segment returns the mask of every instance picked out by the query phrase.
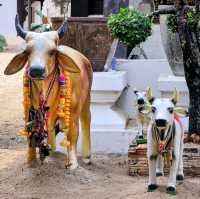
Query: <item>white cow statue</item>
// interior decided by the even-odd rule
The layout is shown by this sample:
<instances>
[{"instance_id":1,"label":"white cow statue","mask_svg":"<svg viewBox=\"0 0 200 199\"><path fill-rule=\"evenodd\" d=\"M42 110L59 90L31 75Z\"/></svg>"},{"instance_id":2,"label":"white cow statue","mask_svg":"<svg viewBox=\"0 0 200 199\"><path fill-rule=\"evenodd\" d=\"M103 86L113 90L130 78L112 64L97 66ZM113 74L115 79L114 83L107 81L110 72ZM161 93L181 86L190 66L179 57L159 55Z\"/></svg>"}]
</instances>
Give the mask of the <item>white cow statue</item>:
<instances>
[{"instance_id":1,"label":"white cow statue","mask_svg":"<svg viewBox=\"0 0 200 199\"><path fill-rule=\"evenodd\" d=\"M170 171L167 188L167 193L174 195L176 194L176 179L181 181L184 179L183 168L183 161L182 157L183 153L183 128L179 117L179 113L184 112L183 109L176 107L176 104L178 100L178 93L176 89L175 90L172 99L164 98L159 98L155 99L150 90L148 93L147 99L153 99L150 101L151 115L151 121L150 121L147 133L147 152L149 168L149 176L148 191L153 192L158 186L156 180L156 176L157 172L162 172L163 162L163 158L161 157L165 157L170 163ZM156 167L159 168L160 166L160 171L157 171Z\"/></svg>"},{"instance_id":2,"label":"white cow statue","mask_svg":"<svg viewBox=\"0 0 200 199\"><path fill-rule=\"evenodd\" d=\"M148 126L150 121L150 117L148 107L149 109L149 102L150 102L154 99L147 99L148 96L151 96L147 93L151 92L151 88L149 86L146 91L139 91L135 89L134 92L134 93L136 97L137 115L136 117L138 129L138 137L140 138L144 138L145 130Z\"/></svg>"}]
</instances>

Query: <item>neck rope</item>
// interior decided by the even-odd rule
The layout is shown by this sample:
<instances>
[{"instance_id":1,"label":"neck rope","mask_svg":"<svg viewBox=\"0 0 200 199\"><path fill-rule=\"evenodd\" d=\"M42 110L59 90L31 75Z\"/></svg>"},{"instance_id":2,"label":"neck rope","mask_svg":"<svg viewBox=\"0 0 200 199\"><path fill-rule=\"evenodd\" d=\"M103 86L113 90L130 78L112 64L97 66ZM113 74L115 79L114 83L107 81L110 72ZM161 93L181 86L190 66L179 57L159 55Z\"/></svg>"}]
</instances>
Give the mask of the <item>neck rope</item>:
<instances>
[{"instance_id":1,"label":"neck rope","mask_svg":"<svg viewBox=\"0 0 200 199\"><path fill-rule=\"evenodd\" d=\"M160 135L160 131L157 127L155 123L153 123L152 128L153 136L153 140L156 141L156 142L158 146L158 153L163 155L163 154L168 152L171 151L172 146L171 145L173 138L174 140L175 128L175 123L171 124L173 125L168 125L166 129L163 133L167 135L166 136L163 140L161 140Z\"/></svg>"}]
</instances>

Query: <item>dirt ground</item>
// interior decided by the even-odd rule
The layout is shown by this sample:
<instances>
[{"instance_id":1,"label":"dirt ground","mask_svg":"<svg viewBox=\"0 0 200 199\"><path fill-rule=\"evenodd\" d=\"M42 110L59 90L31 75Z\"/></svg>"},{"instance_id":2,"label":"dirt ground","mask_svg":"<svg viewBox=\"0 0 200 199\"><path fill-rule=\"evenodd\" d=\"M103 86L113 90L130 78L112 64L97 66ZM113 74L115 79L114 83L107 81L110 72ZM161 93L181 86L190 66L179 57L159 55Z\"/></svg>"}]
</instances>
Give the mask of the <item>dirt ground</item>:
<instances>
[{"instance_id":1,"label":"dirt ground","mask_svg":"<svg viewBox=\"0 0 200 199\"><path fill-rule=\"evenodd\" d=\"M7 63L14 55L15 51L13 47L5 53L0 53L0 198L5 199L62 199L136 199L154 199L166 199L172 197L165 193L165 189L167 181L167 177L158 177L159 189L153 193L147 193L147 177L131 177L127 175L127 156L116 154L93 154L92 165L86 165L79 159L80 167L74 171L67 171L64 166L64 156L60 154L55 154L48 158L43 166L39 162L31 167L26 164L26 144L23 138L19 137L17 133L23 126L22 92L22 72L13 76L7 77L3 75L3 71ZM180 199L200 199L200 178L192 178L186 177L184 183L177 186L177 195L172 198Z\"/></svg>"}]
</instances>

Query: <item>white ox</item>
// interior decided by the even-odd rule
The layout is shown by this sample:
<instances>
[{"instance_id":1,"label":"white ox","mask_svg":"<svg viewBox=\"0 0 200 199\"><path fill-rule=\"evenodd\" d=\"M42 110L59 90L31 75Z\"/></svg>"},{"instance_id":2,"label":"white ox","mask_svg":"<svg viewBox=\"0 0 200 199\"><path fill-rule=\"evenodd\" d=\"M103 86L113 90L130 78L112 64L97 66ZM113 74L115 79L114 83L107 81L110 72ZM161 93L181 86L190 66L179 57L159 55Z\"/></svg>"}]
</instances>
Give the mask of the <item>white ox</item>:
<instances>
[{"instance_id":1,"label":"white ox","mask_svg":"<svg viewBox=\"0 0 200 199\"><path fill-rule=\"evenodd\" d=\"M172 99L164 98L155 99L152 95L152 92L148 92L148 99L152 99L150 109L151 107L152 118L149 125L147 133L147 152L149 168L149 176L148 191L152 191L156 190L157 186L156 177L156 160L160 168L160 172L162 172L163 160L162 156L166 156L171 163L170 171L167 188L167 193L176 194L176 180L183 180L184 176L183 171L183 161L182 157L183 153L183 130L178 114L181 110L180 108L176 107L176 105L178 98L178 93L175 89Z\"/></svg>"},{"instance_id":2,"label":"white ox","mask_svg":"<svg viewBox=\"0 0 200 199\"><path fill-rule=\"evenodd\" d=\"M137 115L136 117L138 129L138 136L139 138L143 138L144 136L145 130L148 126L150 121L149 110L148 112L149 102L153 99L147 99L149 91L150 93L151 91L150 86L149 88L148 86L147 91L143 91L134 90L134 93L136 97Z\"/></svg>"}]
</instances>

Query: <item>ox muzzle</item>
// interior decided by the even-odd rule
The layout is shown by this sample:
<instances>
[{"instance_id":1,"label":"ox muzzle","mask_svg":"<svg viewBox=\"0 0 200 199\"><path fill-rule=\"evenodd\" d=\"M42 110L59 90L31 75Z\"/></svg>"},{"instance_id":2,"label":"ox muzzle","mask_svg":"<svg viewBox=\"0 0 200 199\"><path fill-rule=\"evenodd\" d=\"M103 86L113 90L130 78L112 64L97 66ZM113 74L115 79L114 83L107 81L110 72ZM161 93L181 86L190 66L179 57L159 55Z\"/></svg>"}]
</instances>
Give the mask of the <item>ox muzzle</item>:
<instances>
[{"instance_id":1,"label":"ox muzzle","mask_svg":"<svg viewBox=\"0 0 200 199\"><path fill-rule=\"evenodd\" d=\"M43 67L39 65L34 65L30 66L30 67L27 72L30 77L30 78L35 79L42 80L46 78L46 72L45 67Z\"/></svg>"},{"instance_id":2,"label":"ox muzzle","mask_svg":"<svg viewBox=\"0 0 200 199\"><path fill-rule=\"evenodd\" d=\"M166 128L167 126L167 120L163 119L157 119L156 118L155 123L158 128Z\"/></svg>"}]
</instances>

